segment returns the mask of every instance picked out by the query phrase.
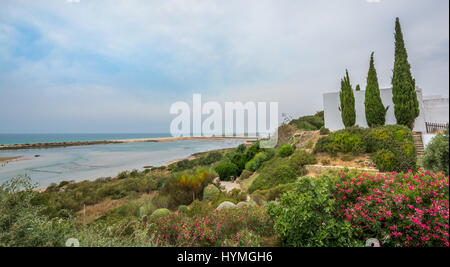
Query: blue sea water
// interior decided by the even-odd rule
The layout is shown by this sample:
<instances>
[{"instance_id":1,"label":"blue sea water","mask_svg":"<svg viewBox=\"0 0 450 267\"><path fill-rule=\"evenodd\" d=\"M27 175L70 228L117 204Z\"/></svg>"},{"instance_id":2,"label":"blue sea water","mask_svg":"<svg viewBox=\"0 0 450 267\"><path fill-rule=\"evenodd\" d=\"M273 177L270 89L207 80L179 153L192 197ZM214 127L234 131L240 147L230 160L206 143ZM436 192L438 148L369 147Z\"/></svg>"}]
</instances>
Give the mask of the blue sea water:
<instances>
[{"instance_id":1,"label":"blue sea water","mask_svg":"<svg viewBox=\"0 0 450 267\"><path fill-rule=\"evenodd\" d=\"M71 181L94 180L101 177L114 177L119 173L125 170L144 170L144 166L162 166L174 160L186 158L195 153L225 148L235 147L244 142L243 140L225 139L221 140L187 140L171 142L151 143L129 143L66 147L42 149L36 149L5 151L0 151L0 157L22 156L19 160L0 165L0 184L14 177L21 175L27 175L42 188L52 183L58 183L62 181ZM109 135L114 139L128 139L118 135ZM137 138L142 136L134 136L126 135L130 138Z\"/></svg>"},{"instance_id":2,"label":"blue sea water","mask_svg":"<svg viewBox=\"0 0 450 267\"><path fill-rule=\"evenodd\" d=\"M119 133L101 134L97 134L92 134L0 134L0 145L25 144L47 143L54 142L67 142L90 141L119 140L126 139L156 138L159 137L170 137L170 134L166 133L153 133L149 134L141 133L129 133L123 134Z\"/></svg>"}]
</instances>

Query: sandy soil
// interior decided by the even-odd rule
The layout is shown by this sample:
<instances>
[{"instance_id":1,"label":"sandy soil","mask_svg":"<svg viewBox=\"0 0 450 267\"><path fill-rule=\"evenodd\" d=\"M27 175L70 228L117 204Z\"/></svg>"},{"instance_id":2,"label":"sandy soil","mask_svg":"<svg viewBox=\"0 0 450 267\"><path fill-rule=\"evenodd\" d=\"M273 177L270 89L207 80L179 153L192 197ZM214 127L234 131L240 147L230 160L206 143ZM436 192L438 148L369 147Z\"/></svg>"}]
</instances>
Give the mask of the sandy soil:
<instances>
[{"instance_id":1,"label":"sandy soil","mask_svg":"<svg viewBox=\"0 0 450 267\"><path fill-rule=\"evenodd\" d=\"M21 156L14 156L10 157L0 157L0 164L3 164L7 163L11 161L16 161L21 159L23 157Z\"/></svg>"}]
</instances>

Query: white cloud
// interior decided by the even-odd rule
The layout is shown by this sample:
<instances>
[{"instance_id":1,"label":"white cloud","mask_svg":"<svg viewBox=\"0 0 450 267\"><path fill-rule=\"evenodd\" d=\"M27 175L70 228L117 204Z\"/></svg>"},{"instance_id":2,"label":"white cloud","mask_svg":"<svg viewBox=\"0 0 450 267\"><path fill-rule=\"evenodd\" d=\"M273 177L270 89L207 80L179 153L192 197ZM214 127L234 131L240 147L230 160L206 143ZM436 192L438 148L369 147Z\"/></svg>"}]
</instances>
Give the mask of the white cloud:
<instances>
[{"instance_id":1,"label":"white cloud","mask_svg":"<svg viewBox=\"0 0 450 267\"><path fill-rule=\"evenodd\" d=\"M161 104L161 99L172 101L189 99L193 91L199 91L212 100L228 97L233 100L258 98L279 99L282 111L300 115L313 112L321 108L322 93L338 90L340 78L348 67L354 85L360 83L364 88L370 52L374 51L381 86L389 86L393 59L393 37L395 16L401 18L413 71L419 85L432 94L448 95L448 20L448 2L439 0L426 1L414 0L382 1L375 5L368 5L366 0L338 1L323 0L309 1L287 0L280 1L258 0L239 1L169 0L146 1L142 0L77 1L77 5L68 5L66 1L2 0L0 6L0 42L14 40L14 28L8 22L31 24L41 32L45 43L52 44L54 48L44 60L31 62L6 56L19 66L8 73L3 83L20 86L23 92L54 90L68 85L56 83L62 78L71 79L73 99L64 113L66 117L77 117L77 105L99 119L109 112L124 120L121 116L139 117L142 112L168 115L168 103ZM76 52L101 56L124 65L146 70L150 78L159 75L175 81L176 86L163 88L157 83L143 82L140 86L149 90L142 95L125 84L129 81L140 80L135 76L114 75L109 76L86 64L85 60L75 58L70 62L64 61L62 56ZM101 95L84 92L90 99L75 97L82 88L111 88L104 100ZM126 99L126 106L114 108L122 99ZM145 111L144 105L152 106L152 111ZM0 111L10 113L6 108L0 106ZM66 106L51 104L54 109ZM106 99L115 105L108 106ZM103 103L96 106L93 102Z\"/></svg>"}]
</instances>

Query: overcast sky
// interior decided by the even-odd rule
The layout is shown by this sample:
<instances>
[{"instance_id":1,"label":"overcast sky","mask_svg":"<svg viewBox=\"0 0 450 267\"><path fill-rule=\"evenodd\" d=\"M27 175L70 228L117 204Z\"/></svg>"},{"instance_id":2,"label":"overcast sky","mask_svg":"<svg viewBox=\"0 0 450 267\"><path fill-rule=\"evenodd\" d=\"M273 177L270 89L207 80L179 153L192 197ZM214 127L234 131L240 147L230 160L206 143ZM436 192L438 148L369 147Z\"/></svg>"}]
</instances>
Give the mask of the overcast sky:
<instances>
[{"instance_id":1,"label":"overcast sky","mask_svg":"<svg viewBox=\"0 0 450 267\"><path fill-rule=\"evenodd\" d=\"M322 94L339 90L340 80L348 67L353 85L360 84L364 91L371 52L375 51L375 61L381 87L389 87L393 68L395 17L400 17L413 74L426 95L441 95L449 97L449 0L443 0L253 0L202 0L140 0L0 0L0 133L49 133L168 132L172 117L169 113L170 104L177 101L192 102L192 93L202 93L204 101L280 101L280 111L296 116L312 114L322 109Z\"/></svg>"}]
</instances>

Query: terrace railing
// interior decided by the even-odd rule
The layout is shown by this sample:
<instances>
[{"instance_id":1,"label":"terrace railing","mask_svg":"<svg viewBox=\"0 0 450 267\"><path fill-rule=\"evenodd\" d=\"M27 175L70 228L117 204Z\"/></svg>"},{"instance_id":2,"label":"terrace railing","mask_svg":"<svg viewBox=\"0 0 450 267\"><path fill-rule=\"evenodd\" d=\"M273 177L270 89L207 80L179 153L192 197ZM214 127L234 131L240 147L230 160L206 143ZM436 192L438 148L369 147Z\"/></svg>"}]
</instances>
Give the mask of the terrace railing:
<instances>
[{"instance_id":1,"label":"terrace railing","mask_svg":"<svg viewBox=\"0 0 450 267\"><path fill-rule=\"evenodd\" d=\"M426 122L426 127L427 133L440 133L445 131L445 129L449 126L448 122L447 124L439 123L432 123Z\"/></svg>"}]
</instances>

